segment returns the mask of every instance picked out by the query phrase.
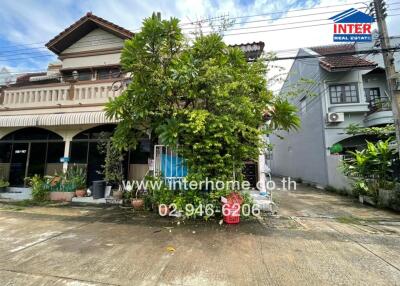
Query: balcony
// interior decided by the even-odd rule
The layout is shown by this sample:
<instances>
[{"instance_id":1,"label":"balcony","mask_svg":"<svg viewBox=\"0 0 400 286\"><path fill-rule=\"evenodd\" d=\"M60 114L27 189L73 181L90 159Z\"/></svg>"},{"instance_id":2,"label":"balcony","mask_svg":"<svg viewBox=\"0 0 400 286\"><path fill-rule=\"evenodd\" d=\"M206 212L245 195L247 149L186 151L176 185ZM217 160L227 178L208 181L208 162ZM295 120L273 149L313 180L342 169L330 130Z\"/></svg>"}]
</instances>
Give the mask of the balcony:
<instances>
[{"instance_id":1,"label":"balcony","mask_svg":"<svg viewBox=\"0 0 400 286\"><path fill-rule=\"evenodd\" d=\"M117 80L108 80L86 81L71 83L59 83L27 86L23 87L12 87L5 89L0 107L3 109L32 109L58 107L72 107L76 105L91 105L96 104L100 105L106 103L109 98L113 98L121 94L122 88L117 90L113 89L113 83Z\"/></svg>"},{"instance_id":2,"label":"balcony","mask_svg":"<svg viewBox=\"0 0 400 286\"><path fill-rule=\"evenodd\" d=\"M370 99L368 107L369 110L366 115L364 122L367 127L369 127L381 125L386 124L390 124L394 122L393 118L393 114L391 108L391 102L389 98L387 97L380 97L378 98Z\"/></svg>"}]
</instances>

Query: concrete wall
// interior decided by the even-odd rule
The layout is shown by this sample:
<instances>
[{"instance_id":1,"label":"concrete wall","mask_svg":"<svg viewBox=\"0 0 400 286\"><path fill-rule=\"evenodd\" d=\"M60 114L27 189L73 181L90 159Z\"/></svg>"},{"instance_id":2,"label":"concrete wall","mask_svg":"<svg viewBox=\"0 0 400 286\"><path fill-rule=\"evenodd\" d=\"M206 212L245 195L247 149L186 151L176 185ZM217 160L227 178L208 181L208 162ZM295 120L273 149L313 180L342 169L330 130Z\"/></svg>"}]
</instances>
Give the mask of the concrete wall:
<instances>
[{"instance_id":1,"label":"concrete wall","mask_svg":"<svg viewBox=\"0 0 400 286\"><path fill-rule=\"evenodd\" d=\"M273 146L273 153L271 163L272 173L276 175L287 176L294 178L301 178L306 181L316 183L320 185L326 185L328 181L325 158L324 141L323 118L321 99L320 71L318 59L303 59L300 61L296 61L293 65L286 81L283 87L284 92L289 90L302 78L306 78L315 81L307 86L301 86L302 89L306 87L315 95L307 97L306 109L298 113L301 117L301 130L290 132L280 132L279 135L283 136L284 140L279 139L277 136L272 135L270 139ZM301 94L292 101L296 106L300 107L300 99L306 95ZM302 55L306 53L301 50L298 55Z\"/></svg>"},{"instance_id":2,"label":"concrete wall","mask_svg":"<svg viewBox=\"0 0 400 286\"><path fill-rule=\"evenodd\" d=\"M331 154L327 155L327 163L328 181L328 185L337 189L343 190L341 189L351 190L351 183L347 178L347 177L343 175L342 171L340 169L341 161L343 157L344 156L336 155L329 155Z\"/></svg>"},{"instance_id":3,"label":"concrete wall","mask_svg":"<svg viewBox=\"0 0 400 286\"><path fill-rule=\"evenodd\" d=\"M129 168L128 179L129 180L142 180L146 174L148 172L149 168L148 164L130 164Z\"/></svg>"}]
</instances>

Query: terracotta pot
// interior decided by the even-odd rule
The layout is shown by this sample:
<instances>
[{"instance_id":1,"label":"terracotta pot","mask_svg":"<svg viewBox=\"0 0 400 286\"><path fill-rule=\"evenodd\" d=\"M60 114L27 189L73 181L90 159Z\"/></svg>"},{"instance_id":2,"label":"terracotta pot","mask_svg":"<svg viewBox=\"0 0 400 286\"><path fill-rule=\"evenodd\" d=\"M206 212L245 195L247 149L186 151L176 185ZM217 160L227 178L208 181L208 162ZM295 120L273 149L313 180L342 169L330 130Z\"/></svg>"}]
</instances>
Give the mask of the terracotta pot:
<instances>
[{"instance_id":1,"label":"terracotta pot","mask_svg":"<svg viewBox=\"0 0 400 286\"><path fill-rule=\"evenodd\" d=\"M136 210L140 210L144 208L144 200L142 199L132 199L131 202L132 207Z\"/></svg>"},{"instance_id":2,"label":"terracotta pot","mask_svg":"<svg viewBox=\"0 0 400 286\"><path fill-rule=\"evenodd\" d=\"M120 190L113 190L112 195L115 200L121 200L123 196L123 192Z\"/></svg>"},{"instance_id":3,"label":"terracotta pot","mask_svg":"<svg viewBox=\"0 0 400 286\"><path fill-rule=\"evenodd\" d=\"M75 195L75 193L73 192L50 192L50 200L55 201L63 201L70 202Z\"/></svg>"},{"instance_id":4,"label":"terracotta pot","mask_svg":"<svg viewBox=\"0 0 400 286\"><path fill-rule=\"evenodd\" d=\"M88 194L87 193L86 189L77 189L75 192L76 196L79 197L84 197Z\"/></svg>"}]
</instances>

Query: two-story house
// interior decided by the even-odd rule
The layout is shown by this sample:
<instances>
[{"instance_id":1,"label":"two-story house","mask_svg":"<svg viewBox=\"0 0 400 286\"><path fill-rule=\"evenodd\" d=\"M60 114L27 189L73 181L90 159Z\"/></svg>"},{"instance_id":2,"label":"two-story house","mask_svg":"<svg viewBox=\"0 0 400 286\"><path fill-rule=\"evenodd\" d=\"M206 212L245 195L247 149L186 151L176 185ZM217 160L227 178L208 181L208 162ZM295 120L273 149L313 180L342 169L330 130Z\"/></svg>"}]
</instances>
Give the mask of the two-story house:
<instances>
[{"instance_id":1,"label":"two-story house","mask_svg":"<svg viewBox=\"0 0 400 286\"><path fill-rule=\"evenodd\" d=\"M105 118L104 105L108 100L120 95L129 77L120 71L120 56L125 40L135 36L132 32L94 15L88 13L45 44L47 48L58 56L59 61L49 64L46 72L26 74L17 78L15 83L1 89L0 106L0 177L10 181L11 186L24 186L24 178L35 174L44 175L51 175L66 169L69 164L81 164L87 168L87 180L89 184L93 181L102 177L99 173L105 157L99 153L97 146L101 131L111 134L117 123ZM154 153L149 140L143 138L138 148L129 152L125 157L126 179L142 179L149 169L148 160ZM265 43L259 42L239 45L248 58L260 57Z\"/></svg>"},{"instance_id":2,"label":"two-story house","mask_svg":"<svg viewBox=\"0 0 400 286\"><path fill-rule=\"evenodd\" d=\"M380 126L393 123L393 116L388 95L385 71L382 66L382 62L374 61L374 57L383 57L380 53L371 58L371 54L363 54L357 55L353 52L357 50L369 50L373 48L371 43L358 46L351 44L332 45L300 49L281 90L282 95L291 90L300 90L299 96L291 100L297 105L301 119L301 129L290 133L282 132L283 140L274 135L270 138L273 148L270 163L272 172L277 175L288 176L318 185L322 187L331 186L337 188L349 188L349 183L340 171L339 167L342 156L336 152L331 152L331 147L336 144L340 144L343 150L342 155L348 150L360 148L366 145L365 140L377 140L363 135L353 136L346 133L346 128L351 124L357 124L365 127ZM344 55L339 53L348 53Z\"/></svg>"}]
</instances>

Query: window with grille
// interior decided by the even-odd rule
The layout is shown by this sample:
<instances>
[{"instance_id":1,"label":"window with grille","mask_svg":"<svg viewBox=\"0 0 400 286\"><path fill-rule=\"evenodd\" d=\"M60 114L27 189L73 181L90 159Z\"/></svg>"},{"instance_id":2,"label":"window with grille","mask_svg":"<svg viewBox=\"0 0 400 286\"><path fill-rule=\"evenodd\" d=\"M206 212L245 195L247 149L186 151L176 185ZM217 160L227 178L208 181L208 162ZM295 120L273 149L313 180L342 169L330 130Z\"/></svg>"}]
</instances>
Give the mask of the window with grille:
<instances>
[{"instance_id":1,"label":"window with grille","mask_svg":"<svg viewBox=\"0 0 400 286\"><path fill-rule=\"evenodd\" d=\"M359 101L358 88L356 83L352 83L354 84L329 85L330 102L331 104L335 104L354 103L358 103Z\"/></svg>"},{"instance_id":2,"label":"window with grille","mask_svg":"<svg viewBox=\"0 0 400 286\"><path fill-rule=\"evenodd\" d=\"M380 100L381 96L380 95L380 89L378 88L370 88L366 90L367 95L367 99L369 102L374 104L375 103Z\"/></svg>"}]
</instances>

